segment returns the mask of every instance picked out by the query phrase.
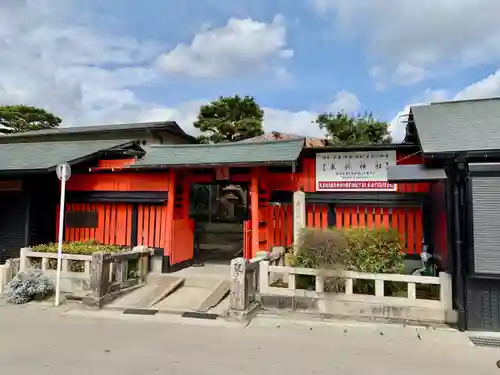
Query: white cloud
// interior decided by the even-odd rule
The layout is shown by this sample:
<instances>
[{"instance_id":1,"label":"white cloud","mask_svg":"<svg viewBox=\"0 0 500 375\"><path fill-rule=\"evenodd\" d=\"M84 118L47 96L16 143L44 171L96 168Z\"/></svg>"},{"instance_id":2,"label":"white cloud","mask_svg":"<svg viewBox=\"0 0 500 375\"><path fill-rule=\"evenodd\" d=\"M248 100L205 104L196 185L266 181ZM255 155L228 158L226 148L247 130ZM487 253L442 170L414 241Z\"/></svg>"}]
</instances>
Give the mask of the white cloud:
<instances>
[{"instance_id":1,"label":"white cloud","mask_svg":"<svg viewBox=\"0 0 500 375\"><path fill-rule=\"evenodd\" d=\"M188 132L196 133L192 125L200 106L209 101L197 98L170 106L140 100L135 91L145 85L154 84L164 76L155 69L154 62L161 53L160 44L131 38L117 37L98 29L92 24L76 23L72 16L71 2L60 0L3 0L0 12L0 104L25 104L43 107L64 119L63 126L73 126L142 121L174 120ZM235 69L271 70L282 77L287 77L286 67L281 63L290 58L294 52L286 47L286 30L282 18L278 17L270 24L248 20L232 20L222 29L209 29L197 36L189 48L195 59L195 64L206 64L205 73L241 73ZM265 129L307 135L322 135L317 126L311 123L317 115L317 110L290 111L283 109L265 107ZM354 94L342 91L336 94L332 103L318 109L356 111L360 103ZM213 55L203 50L203 44L207 44ZM236 69L232 64L239 65Z\"/></svg>"},{"instance_id":2,"label":"white cloud","mask_svg":"<svg viewBox=\"0 0 500 375\"><path fill-rule=\"evenodd\" d=\"M327 105L320 106L317 110L313 109L294 111L263 106L264 116L264 130L267 132L276 131L286 133L322 137L324 134L314 122L320 112L336 112L343 111L347 113L356 113L359 109L360 103L357 97L352 93L345 91L340 91L334 97L333 102ZM150 110L140 118L143 121L175 120L180 124L190 124L182 127L193 134L197 132L191 125L196 118L200 106L209 102L209 100L197 100L179 104L176 108L159 108Z\"/></svg>"},{"instance_id":3,"label":"white cloud","mask_svg":"<svg viewBox=\"0 0 500 375\"><path fill-rule=\"evenodd\" d=\"M307 111L307 110L295 112L281 109L269 108L264 107L264 128L266 132L275 131L286 133L308 136L322 136L323 134L317 125L313 123L317 116L316 111Z\"/></svg>"},{"instance_id":4,"label":"white cloud","mask_svg":"<svg viewBox=\"0 0 500 375\"><path fill-rule=\"evenodd\" d=\"M500 69L494 73L482 80L472 84L459 92L455 95L454 100L462 100L476 98L486 98L491 97L500 96Z\"/></svg>"},{"instance_id":5,"label":"white cloud","mask_svg":"<svg viewBox=\"0 0 500 375\"><path fill-rule=\"evenodd\" d=\"M326 109L328 112L332 112L334 113L338 112L353 113L357 112L359 109L361 104L359 100L356 95L350 92L344 91L339 91L335 96L333 102L328 105Z\"/></svg>"},{"instance_id":6,"label":"white cloud","mask_svg":"<svg viewBox=\"0 0 500 375\"><path fill-rule=\"evenodd\" d=\"M369 61L374 65L379 66L378 73L382 80L407 85L418 83L435 74L446 74L455 69L500 61L500 24L497 17L500 12L500 2L489 0L376 0L315 0L316 11L335 15L335 25L342 35L357 38L363 42L367 50Z\"/></svg>"},{"instance_id":7,"label":"white cloud","mask_svg":"<svg viewBox=\"0 0 500 375\"><path fill-rule=\"evenodd\" d=\"M193 135L198 135L199 131L192 126L197 117L200 106L208 103L208 100L198 99L200 100L195 100L183 102L176 105L175 108L170 108L159 106L147 108L144 112L139 115L138 121L150 122L151 121L176 121L183 129L185 131Z\"/></svg>"},{"instance_id":8,"label":"white cloud","mask_svg":"<svg viewBox=\"0 0 500 375\"><path fill-rule=\"evenodd\" d=\"M64 125L79 125L134 120L134 112L140 112L154 105L140 102L132 90L155 79L156 73L144 65L159 53L159 46L155 43L127 38L110 36L96 30L89 25L75 23L72 19L72 10L69 3L61 0L10 0L0 6L0 47L2 57L0 61L0 104L28 104L42 107L53 112L64 119Z\"/></svg>"},{"instance_id":9,"label":"white cloud","mask_svg":"<svg viewBox=\"0 0 500 375\"><path fill-rule=\"evenodd\" d=\"M194 77L226 77L232 75L242 76L265 72L271 70L281 76L283 75L283 63L293 56L293 50L287 47L286 36L287 32L283 16L277 15L272 22L268 24L247 18L243 19L231 18L224 27L216 28L205 28L193 38L191 44L179 44L175 48L159 57L158 64L165 72L172 74L182 74Z\"/></svg>"}]
</instances>

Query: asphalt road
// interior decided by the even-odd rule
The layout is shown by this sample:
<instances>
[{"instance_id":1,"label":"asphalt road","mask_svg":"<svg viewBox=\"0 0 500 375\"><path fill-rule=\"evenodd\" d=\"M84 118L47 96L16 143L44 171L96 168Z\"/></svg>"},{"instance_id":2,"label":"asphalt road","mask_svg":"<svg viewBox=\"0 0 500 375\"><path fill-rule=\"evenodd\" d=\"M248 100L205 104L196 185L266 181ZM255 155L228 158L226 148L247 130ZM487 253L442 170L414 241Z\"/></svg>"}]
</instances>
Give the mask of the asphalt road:
<instances>
[{"instance_id":1,"label":"asphalt road","mask_svg":"<svg viewBox=\"0 0 500 375\"><path fill-rule=\"evenodd\" d=\"M403 375L408 374L500 374L495 362L500 358L500 349L474 347L462 334L422 329L338 324L330 325L259 319L246 328L236 324L184 319L170 316L142 317L131 317L112 312L92 313L80 310L50 309L38 307L0 307L0 373L26 375L62 374L123 375L175 374L192 375L226 375L246 374L250 375L365 374Z\"/></svg>"}]
</instances>

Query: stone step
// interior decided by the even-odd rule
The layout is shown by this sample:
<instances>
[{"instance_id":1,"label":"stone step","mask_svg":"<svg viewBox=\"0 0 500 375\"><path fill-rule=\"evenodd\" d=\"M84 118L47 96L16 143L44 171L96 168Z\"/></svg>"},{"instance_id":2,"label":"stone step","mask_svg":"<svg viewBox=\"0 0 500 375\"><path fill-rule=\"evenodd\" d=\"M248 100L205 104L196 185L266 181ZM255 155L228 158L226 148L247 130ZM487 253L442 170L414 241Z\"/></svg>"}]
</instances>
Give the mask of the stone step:
<instances>
[{"instance_id":1,"label":"stone step","mask_svg":"<svg viewBox=\"0 0 500 375\"><path fill-rule=\"evenodd\" d=\"M197 223L196 228L199 232L204 233L202 232L209 233L242 233L243 229L243 225L238 223Z\"/></svg>"},{"instance_id":2,"label":"stone step","mask_svg":"<svg viewBox=\"0 0 500 375\"><path fill-rule=\"evenodd\" d=\"M236 251L242 247L241 244L213 244L203 243L199 245L199 249L203 251Z\"/></svg>"},{"instance_id":3,"label":"stone step","mask_svg":"<svg viewBox=\"0 0 500 375\"><path fill-rule=\"evenodd\" d=\"M197 241L201 243L229 243L233 242L242 241L243 237L243 233L202 233L198 235Z\"/></svg>"}]
</instances>

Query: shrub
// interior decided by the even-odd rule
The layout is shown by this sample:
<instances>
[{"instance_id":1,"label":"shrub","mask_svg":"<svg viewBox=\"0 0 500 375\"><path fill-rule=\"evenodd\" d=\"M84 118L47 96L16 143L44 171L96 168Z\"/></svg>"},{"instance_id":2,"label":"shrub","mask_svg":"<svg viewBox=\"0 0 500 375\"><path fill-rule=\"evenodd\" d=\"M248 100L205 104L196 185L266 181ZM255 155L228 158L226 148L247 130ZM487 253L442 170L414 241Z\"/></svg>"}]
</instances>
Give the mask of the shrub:
<instances>
[{"instance_id":1,"label":"shrub","mask_svg":"<svg viewBox=\"0 0 500 375\"><path fill-rule=\"evenodd\" d=\"M346 254L347 242L343 233L335 229L319 230L321 229L304 229L300 236L298 246L295 254L296 262L303 267L325 269L333 269L344 263Z\"/></svg>"},{"instance_id":2,"label":"shrub","mask_svg":"<svg viewBox=\"0 0 500 375\"><path fill-rule=\"evenodd\" d=\"M41 270L31 269L26 272L19 272L7 285L7 289L5 294L8 302L14 304L23 304L33 300L39 300L44 299L51 295L54 289L51 279L43 274Z\"/></svg>"},{"instance_id":3,"label":"shrub","mask_svg":"<svg viewBox=\"0 0 500 375\"><path fill-rule=\"evenodd\" d=\"M347 250L345 266L348 270L371 273L402 273L404 268L404 259L403 244L397 231L393 229L368 229L361 228L357 229L351 229L346 231Z\"/></svg>"},{"instance_id":4,"label":"shrub","mask_svg":"<svg viewBox=\"0 0 500 375\"><path fill-rule=\"evenodd\" d=\"M92 240L90 241L82 241L68 242L63 244L63 252L69 254L86 255L90 255L96 252L116 253L125 250L121 247L116 245L107 245L98 243L97 241ZM42 244L33 247L33 251L52 253L57 253L58 249L58 243L50 243L48 244ZM73 260L68 261L68 269L73 272L84 272L85 265L83 261ZM48 263L48 269L53 270L57 270L57 259L50 259ZM41 259L32 258L31 262L32 268L41 268Z\"/></svg>"},{"instance_id":5,"label":"shrub","mask_svg":"<svg viewBox=\"0 0 500 375\"><path fill-rule=\"evenodd\" d=\"M342 270L346 253L347 243L343 233L335 229L320 230L318 229L304 229L300 235L298 247L294 255L288 257L287 260L290 265L311 268L329 270ZM325 291L338 292L345 286L342 277L331 277L325 279ZM306 276L297 276L296 282L298 287L302 289L314 289L314 278Z\"/></svg>"},{"instance_id":6,"label":"shrub","mask_svg":"<svg viewBox=\"0 0 500 375\"><path fill-rule=\"evenodd\" d=\"M293 266L329 270L346 270L371 273L402 273L404 266L404 260L403 243L400 239L397 231L390 229L370 229L360 228L340 231L335 229L322 230L316 229L306 229L302 232L296 252L286 258L289 265ZM355 280L354 289L356 293L373 294L374 290L373 282L362 280ZM344 286L342 278L325 279L325 290L336 292L341 291ZM304 289L312 289L315 281L310 277L300 275L297 279L297 287ZM395 292L397 288L393 287L389 293Z\"/></svg>"},{"instance_id":7,"label":"shrub","mask_svg":"<svg viewBox=\"0 0 500 375\"><path fill-rule=\"evenodd\" d=\"M63 244L63 251L68 254L91 255L92 253L99 252L113 253L120 252L124 250L123 248L117 245L113 245L101 244L96 241L92 240L90 241L83 241L67 242ZM53 253L57 253L58 249L58 243L50 243L48 244L41 244L33 247L33 251Z\"/></svg>"}]
</instances>

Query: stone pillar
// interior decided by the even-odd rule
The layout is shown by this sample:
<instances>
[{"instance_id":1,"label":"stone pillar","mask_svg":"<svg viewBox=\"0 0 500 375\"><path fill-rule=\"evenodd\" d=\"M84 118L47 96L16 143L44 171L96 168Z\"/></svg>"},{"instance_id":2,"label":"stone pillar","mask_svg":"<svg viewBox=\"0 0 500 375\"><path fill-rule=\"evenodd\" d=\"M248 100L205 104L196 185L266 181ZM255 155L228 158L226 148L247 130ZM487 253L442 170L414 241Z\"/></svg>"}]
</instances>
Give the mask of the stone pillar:
<instances>
[{"instance_id":1,"label":"stone pillar","mask_svg":"<svg viewBox=\"0 0 500 375\"><path fill-rule=\"evenodd\" d=\"M245 276L246 272L247 262L244 258L236 258L231 261L230 270L231 285L230 288L230 309L237 311L242 311L246 310L247 294L245 282Z\"/></svg>"},{"instance_id":2,"label":"stone pillar","mask_svg":"<svg viewBox=\"0 0 500 375\"><path fill-rule=\"evenodd\" d=\"M20 264L19 271L22 272L27 272L28 270L31 266L29 258L25 255L32 250L30 249L32 248L24 247L20 249Z\"/></svg>"},{"instance_id":3,"label":"stone pillar","mask_svg":"<svg viewBox=\"0 0 500 375\"><path fill-rule=\"evenodd\" d=\"M302 191L296 191L293 195L293 216L294 220L293 225L293 245L297 247L300 234L302 229L306 227L306 216L305 193Z\"/></svg>"}]
</instances>

